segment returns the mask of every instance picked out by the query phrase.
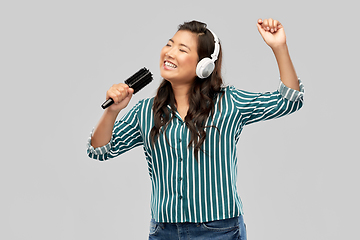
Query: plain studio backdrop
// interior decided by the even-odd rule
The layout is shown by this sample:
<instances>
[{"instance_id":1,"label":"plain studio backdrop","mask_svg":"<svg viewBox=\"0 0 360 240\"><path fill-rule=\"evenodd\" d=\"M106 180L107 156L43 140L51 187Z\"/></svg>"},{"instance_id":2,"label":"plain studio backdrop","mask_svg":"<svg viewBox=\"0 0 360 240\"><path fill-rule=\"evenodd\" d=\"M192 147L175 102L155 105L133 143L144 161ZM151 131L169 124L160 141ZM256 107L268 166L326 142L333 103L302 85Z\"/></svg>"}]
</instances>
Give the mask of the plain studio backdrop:
<instances>
[{"instance_id":1,"label":"plain studio backdrop","mask_svg":"<svg viewBox=\"0 0 360 240\"><path fill-rule=\"evenodd\" d=\"M159 72L160 50L176 32L178 24L194 19L206 22L221 40L223 48L223 75L225 83L249 91L260 92L277 90L279 80L279 72L272 51L263 41L256 27L257 18L275 18L284 24L291 56L297 72L306 87L305 104L300 111L284 118L258 123L245 127L238 145L238 190L243 202L249 240L279 239L358 239L359 193L359 106L359 37L357 27L357 8L354 1L262 1L87 1L83 0L59 1L3 1L0 5L1 151L0 186L0 240L34 239L71 240L88 239L147 239L150 219L150 181L142 147L136 148L114 159L101 162L88 158L86 152L87 138L103 112L100 106L105 99L105 93L112 84L122 82L145 65L154 75L154 81L131 100L128 110L141 99L154 96L161 79Z\"/></svg>"}]
</instances>

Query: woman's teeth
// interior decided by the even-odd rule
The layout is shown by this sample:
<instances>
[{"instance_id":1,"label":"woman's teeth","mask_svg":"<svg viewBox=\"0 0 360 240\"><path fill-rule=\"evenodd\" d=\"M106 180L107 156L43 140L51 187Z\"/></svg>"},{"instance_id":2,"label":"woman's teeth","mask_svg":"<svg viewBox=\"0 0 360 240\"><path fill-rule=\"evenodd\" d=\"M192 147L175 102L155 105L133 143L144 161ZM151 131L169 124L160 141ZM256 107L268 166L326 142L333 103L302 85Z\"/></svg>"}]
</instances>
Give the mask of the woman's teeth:
<instances>
[{"instance_id":1,"label":"woman's teeth","mask_svg":"<svg viewBox=\"0 0 360 240\"><path fill-rule=\"evenodd\" d=\"M173 68L176 68L177 66L169 62L165 61L165 66Z\"/></svg>"}]
</instances>

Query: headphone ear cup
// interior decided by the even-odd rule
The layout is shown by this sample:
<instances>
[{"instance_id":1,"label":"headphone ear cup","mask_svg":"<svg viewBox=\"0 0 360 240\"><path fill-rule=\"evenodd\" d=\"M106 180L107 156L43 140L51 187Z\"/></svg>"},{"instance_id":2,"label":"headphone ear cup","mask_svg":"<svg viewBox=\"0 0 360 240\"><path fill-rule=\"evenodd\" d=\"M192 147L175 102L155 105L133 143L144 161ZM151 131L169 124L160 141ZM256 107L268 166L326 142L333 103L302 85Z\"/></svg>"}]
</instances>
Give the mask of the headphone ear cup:
<instances>
[{"instance_id":1,"label":"headphone ear cup","mask_svg":"<svg viewBox=\"0 0 360 240\"><path fill-rule=\"evenodd\" d=\"M215 63L209 58L203 58L197 65L196 69L196 73L199 78L203 79L208 77L213 71L215 67Z\"/></svg>"}]
</instances>

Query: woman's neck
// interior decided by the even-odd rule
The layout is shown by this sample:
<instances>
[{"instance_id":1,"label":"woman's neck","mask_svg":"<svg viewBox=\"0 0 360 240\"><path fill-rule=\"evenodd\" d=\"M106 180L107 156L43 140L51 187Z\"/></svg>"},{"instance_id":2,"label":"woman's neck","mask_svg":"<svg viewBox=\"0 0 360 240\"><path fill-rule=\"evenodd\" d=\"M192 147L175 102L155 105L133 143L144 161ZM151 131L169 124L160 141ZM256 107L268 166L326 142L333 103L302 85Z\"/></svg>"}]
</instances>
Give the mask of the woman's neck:
<instances>
[{"instance_id":1,"label":"woman's neck","mask_svg":"<svg viewBox=\"0 0 360 240\"><path fill-rule=\"evenodd\" d=\"M182 107L188 106L189 104L188 100L189 96L189 91L191 87L191 85L189 84L184 84L178 85L172 84L172 87L174 95L176 102L177 108Z\"/></svg>"},{"instance_id":2,"label":"woman's neck","mask_svg":"<svg viewBox=\"0 0 360 240\"><path fill-rule=\"evenodd\" d=\"M189 108L189 91L191 87L191 85L188 85L184 84L182 85L172 85L172 87L176 103L176 107L178 112L183 120L184 121L187 114L187 112Z\"/></svg>"}]
</instances>

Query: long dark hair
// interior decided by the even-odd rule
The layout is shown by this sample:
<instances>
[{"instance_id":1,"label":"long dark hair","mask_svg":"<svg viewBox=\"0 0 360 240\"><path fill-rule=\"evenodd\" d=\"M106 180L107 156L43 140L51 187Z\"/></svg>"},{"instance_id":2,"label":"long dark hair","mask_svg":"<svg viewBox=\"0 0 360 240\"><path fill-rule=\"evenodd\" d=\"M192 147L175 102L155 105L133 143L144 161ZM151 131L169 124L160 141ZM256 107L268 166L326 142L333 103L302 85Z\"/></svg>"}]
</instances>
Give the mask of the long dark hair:
<instances>
[{"instance_id":1,"label":"long dark hair","mask_svg":"<svg viewBox=\"0 0 360 240\"><path fill-rule=\"evenodd\" d=\"M215 63L215 68L212 74L208 77L204 79L196 78L189 91L189 108L185 120L191 134L191 139L188 147L194 146L194 154L197 161L198 153L206 137L205 128L215 126L205 126L205 123L210 113L213 118L214 108L214 101L218 94L221 93L221 88L223 83L221 75L222 54L221 45L218 57ZM154 126L151 131L150 135L153 146L160 133L165 133L165 131L172 118L174 118L176 109L175 105L176 101L172 88L171 83L164 78L158 89L153 104L154 122ZM210 57L214 50L215 44L213 35L207 28L207 24L196 21L190 21L178 26L178 31L185 30L197 34L197 52L199 57L199 61L205 57ZM170 105L171 110L170 112L166 105ZM172 117L170 120L170 113L172 113Z\"/></svg>"}]
</instances>

